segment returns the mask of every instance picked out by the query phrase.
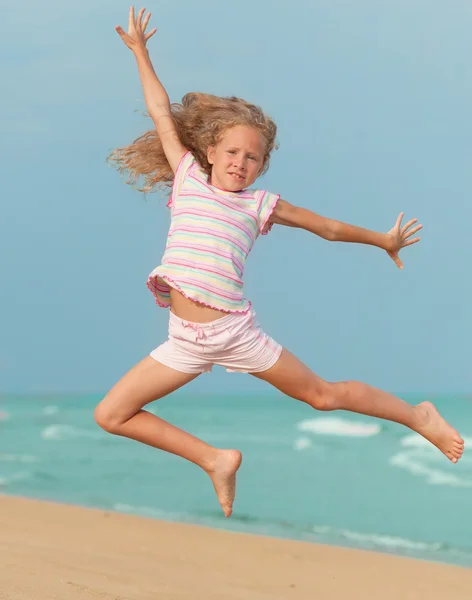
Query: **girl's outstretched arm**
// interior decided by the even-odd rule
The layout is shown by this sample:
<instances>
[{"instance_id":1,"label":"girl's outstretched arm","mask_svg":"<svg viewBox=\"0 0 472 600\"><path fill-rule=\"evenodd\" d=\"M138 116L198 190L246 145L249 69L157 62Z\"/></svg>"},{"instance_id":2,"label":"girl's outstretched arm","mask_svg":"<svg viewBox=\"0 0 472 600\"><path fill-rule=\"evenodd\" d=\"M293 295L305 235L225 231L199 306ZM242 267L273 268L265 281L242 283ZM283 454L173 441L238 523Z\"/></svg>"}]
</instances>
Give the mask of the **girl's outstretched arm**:
<instances>
[{"instance_id":1,"label":"girl's outstretched arm","mask_svg":"<svg viewBox=\"0 0 472 600\"><path fill-rule=\"evenodd\" d=\"M146 45L148 40L156 33L157 29L153 29L147 34L146 30L151 16L150 12L144 17L145 9L141 7L136 18L133 5L129 13L128 33L124 31L121 26L117 26L116 30L126 45L131 49L135 56L143 89L145 101L148 112L154 123L162 143L164 151L172 169L175 173L182 157L187 151L180 141L171 114L170 100L166 91L156 75Z\"/></svg>"},{"instance_id":2,"label":"girl's outstretched arm","mask_svg":"<svg viewBox=\"0 0 472 600\"><path fill-rule=\"evenodd\" d=\"M393 228L386 233L377 232L355 226L338 221L323 217L307 209L292 205L282 199L278 201L270 219L272 223L304 229L329 241L358 243L376 246L386 251L398 267L402 270L403 264L399 257L399 251L403 248L419 241L419 237L409 239L422 228L422 224L414 226L418 219L412 219L402 226L403 212L399 215Z\"/></svg>"}]
</instances>

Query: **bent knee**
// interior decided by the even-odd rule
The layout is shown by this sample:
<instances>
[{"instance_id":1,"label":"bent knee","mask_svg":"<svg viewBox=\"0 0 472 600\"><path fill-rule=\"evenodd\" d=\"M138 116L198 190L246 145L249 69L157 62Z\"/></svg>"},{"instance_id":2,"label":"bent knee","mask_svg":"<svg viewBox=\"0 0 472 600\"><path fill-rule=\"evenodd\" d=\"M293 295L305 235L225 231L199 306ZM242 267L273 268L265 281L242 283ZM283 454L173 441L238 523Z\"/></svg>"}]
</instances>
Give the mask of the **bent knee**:
<instances>
[{"instance_id":1,"label":"bent knee","mask_svg":"<svg viewBox=\"0 0 472 600\"><path fill-rule=\"evenodd\" d=\"M95 421L101 428L110 433L117 434L123 424L123 421L116 412L104 399L95 407L94 416Z\"/></svg>"}]
</instances>

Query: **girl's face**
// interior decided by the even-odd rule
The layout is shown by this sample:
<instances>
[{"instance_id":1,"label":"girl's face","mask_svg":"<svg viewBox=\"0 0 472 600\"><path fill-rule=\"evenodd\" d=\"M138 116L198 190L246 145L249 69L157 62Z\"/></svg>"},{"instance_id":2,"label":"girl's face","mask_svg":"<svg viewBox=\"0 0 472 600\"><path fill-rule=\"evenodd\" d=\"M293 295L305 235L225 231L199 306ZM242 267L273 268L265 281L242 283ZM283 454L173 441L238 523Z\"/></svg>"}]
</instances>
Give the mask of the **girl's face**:
<instances>
[{"instance_id":1,"label":"girl's face","mask_svg":"<svg viewBox=\"0 0 472 600\"><path fill-rule=\"evenodd\" d=\"M237 125L226 131L220 141L214 146L208 147L207 158L212 167L210 184L228 191L236 192L251 186L260 174L263 167L266 147L266 143L262 135L256 129L242 125Z\"/></svg>"}]
</instances>

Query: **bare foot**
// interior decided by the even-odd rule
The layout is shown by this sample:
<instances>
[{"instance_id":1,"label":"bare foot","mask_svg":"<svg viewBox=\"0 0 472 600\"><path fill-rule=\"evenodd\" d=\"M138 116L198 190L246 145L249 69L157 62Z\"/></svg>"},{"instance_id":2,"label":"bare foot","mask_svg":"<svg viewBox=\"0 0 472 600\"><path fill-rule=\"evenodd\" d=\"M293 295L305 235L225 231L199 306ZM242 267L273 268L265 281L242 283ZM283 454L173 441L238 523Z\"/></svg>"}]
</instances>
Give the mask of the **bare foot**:
<instances>
[{"instance_id":1,"label":"bare foot","mask_svg":"<svg viewBox=\"0 0 472 600\"><path fill-rule=\"evenodd\" d=\"M464 441L456 430L444 420L432 403L428 402L423 402L416 406L418 421L418 425L416 431L437 447L442 452L455 464L463 454L464 446Z\"/></svg>"},{"instance_id":2,"label":"bare foot","mask_svg":"<svg viewBox=\"0 0 472 600\"><path fill-rule=\"evenodd\" d=\"M240 466L242 461L242 453L236 450L219 450L218 454L212 467L206 470L212 481L220 504L226 517L231 516L236 489L236 473Z\"/></svg>"}]
</instances>

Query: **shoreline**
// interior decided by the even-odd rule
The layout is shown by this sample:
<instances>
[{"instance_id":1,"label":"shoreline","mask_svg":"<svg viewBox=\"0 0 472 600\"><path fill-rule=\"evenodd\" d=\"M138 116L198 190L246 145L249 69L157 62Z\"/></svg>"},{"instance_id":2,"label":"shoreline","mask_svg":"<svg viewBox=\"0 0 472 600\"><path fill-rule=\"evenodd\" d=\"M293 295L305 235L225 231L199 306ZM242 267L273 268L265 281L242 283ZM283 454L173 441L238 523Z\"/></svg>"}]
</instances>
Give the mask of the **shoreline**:
<instances>
[{"instance_id":1,"label":"shoreline","mask_svg":"<svg viewBox=\"0 0 472 600\"><path fill-rule=\"evenodd\" d=\"M239 518L236 514L226 520L223 515L211 516L173 513L145 507L140 507L123 504L117 504L111 507L94 504L84 504L45 496L13 495L0 491L0 498L15 499L95 511L105 514L119 514L160 523L175 524L206 529L275 540L298 542L317 546L367 552L388 557L396 557L441 565L448 565L472 570L472 554L458 548L451 548L440 542L426 542L399 537L386 533L362 533L341 529L333 529L327 533L314 528L312 532L301 529L294 529L282 523L272 523L272 532L267 522L247 524L245 517ZM451 557L451 551L456 555Z\"/></svg>"},{"instance_id":2,"label":"shoreline","mask_svg":"<svg viewBox=\"0 0 472 600\"><path fill-rule=\"evenodd\" d=\"M472 570L458 566L362 550L208 528L201 525L163 521L111 511L14 496L1 495L0 500L0 560L8 567L0 572L0 598L10 600L56 600L94 599L113 600L148 600L152 598L206 600L262 600L291 598L302 600L320 597L324 600L363 599L371 593L385 600L415 598L467 600L472 597Z\"/></svg>"}]
</instances>

